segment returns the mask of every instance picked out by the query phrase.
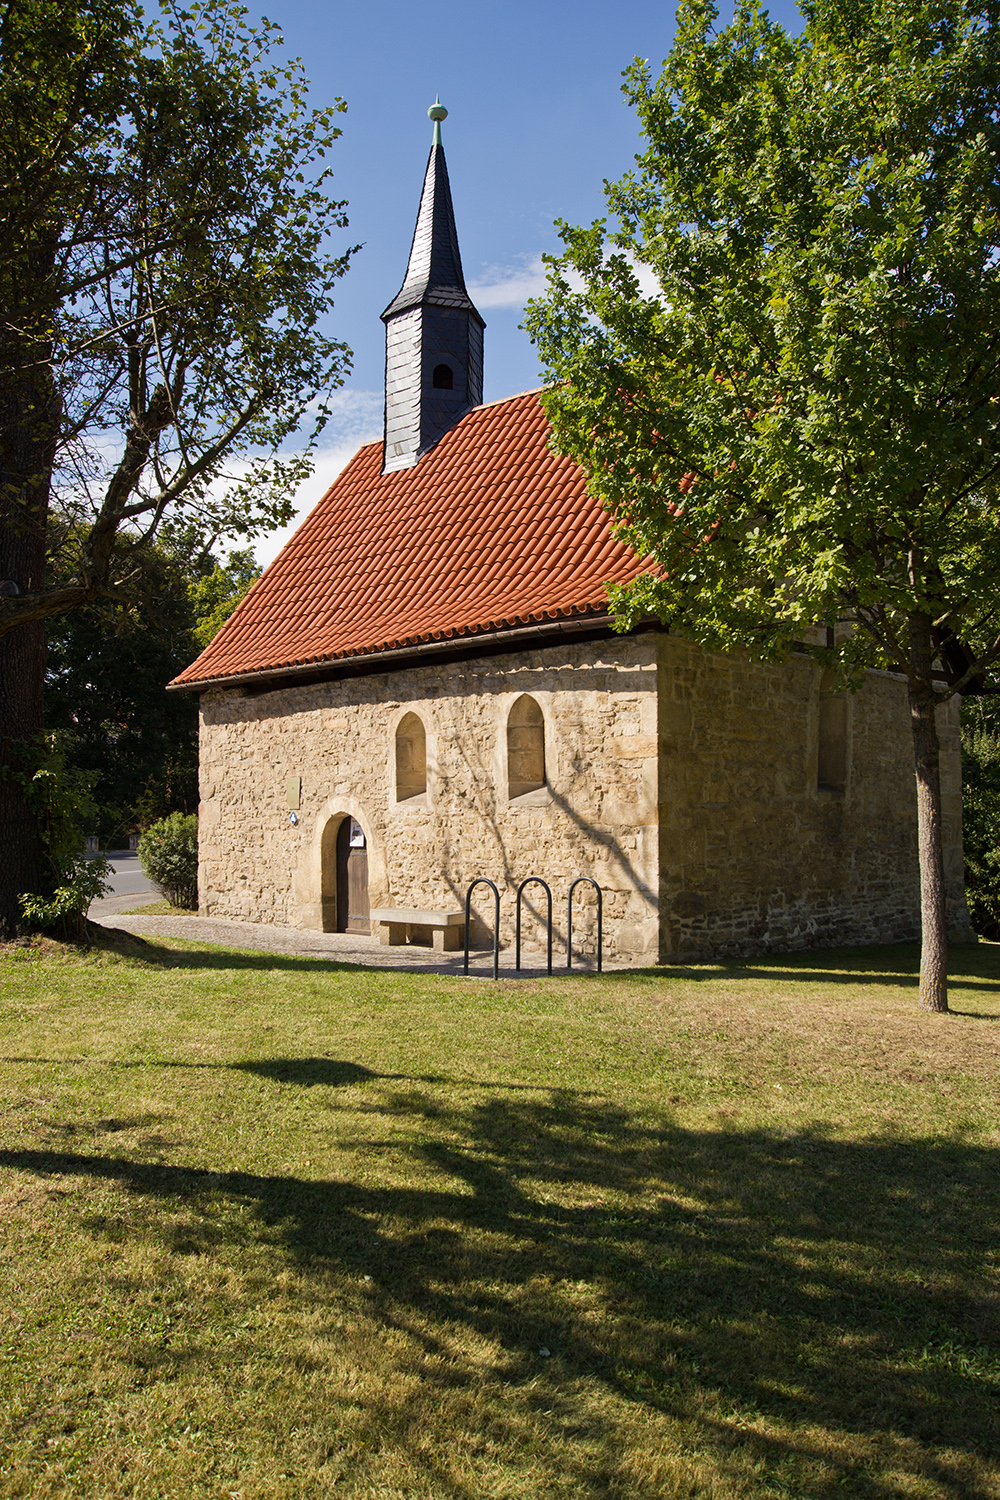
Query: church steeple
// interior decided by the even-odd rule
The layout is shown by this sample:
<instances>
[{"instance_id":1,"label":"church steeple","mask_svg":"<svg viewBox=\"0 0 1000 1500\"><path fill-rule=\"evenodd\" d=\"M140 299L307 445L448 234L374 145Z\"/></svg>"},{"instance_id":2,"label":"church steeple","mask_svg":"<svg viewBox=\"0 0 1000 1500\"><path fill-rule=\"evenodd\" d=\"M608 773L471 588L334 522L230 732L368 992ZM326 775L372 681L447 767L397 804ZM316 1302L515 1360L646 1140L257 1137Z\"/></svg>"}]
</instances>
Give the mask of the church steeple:
<instances>
[{"instance_id":1,"label":"church steeple","mask_svg":"<svg viewBox=\"0 0 1000 1500\"><path fill-rule=\"evenodd\" d=\"M386 368L383 473L413 466L470 408L482 402L483 321L465 288L440 126L448 111L438 101L427 111L434 124L434 133L406 275L400 291L381 316L386 325Z\"/></svg>"}]
</instances>

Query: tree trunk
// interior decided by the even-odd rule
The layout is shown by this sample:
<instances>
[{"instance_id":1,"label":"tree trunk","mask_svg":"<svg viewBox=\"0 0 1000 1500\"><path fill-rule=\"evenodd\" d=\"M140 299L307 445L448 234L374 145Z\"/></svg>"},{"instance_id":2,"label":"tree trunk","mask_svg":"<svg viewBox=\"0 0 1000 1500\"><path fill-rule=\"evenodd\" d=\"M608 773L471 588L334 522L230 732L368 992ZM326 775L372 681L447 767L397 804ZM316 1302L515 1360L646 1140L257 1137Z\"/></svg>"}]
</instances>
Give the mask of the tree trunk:
<instances>
[{"instance_id":1,"label":"tree trunk","mask_svg":"<svg viewBox=\"0 0 1000 1500\"><path fill-rule=\"evenodd\" d=\"M40 345L11 339L0 343L0 584L6 591L31 592L44 586L48 505L58 408L51 377L38 355L45 353ZM50 875L39 831L19 775L30 770L42 737L46 631L44 620L19 627L0 638L0 938L12 938L23 926L18 897L23 892L46 893Z\"/></svg>"},{"instance_id":2,"label":"tree trunk","mask_svg":"<svg viewBox=\"0 0 1000 1500\"><path fill-rule=\"evenodd\" d=\"M914 746L918 823L922 942L919 997L921 1005L934 1012L947 1012L947 911L944 876L939 743L936 719L937 697L932 684L933 656L929 615L913 615L909 622L911 662L921 685L909 684L909 699Z\"/></svg>"},{"instance_id":3,"label":"tree trunk","mask_svg":"<svg viewBox=\"0 0 1000 1500\"><path fill-rule=\"evenodd\" d=\"M42 708L45 650L45 629L43 621L21 627L0 639L0 852L0 939L13 937L22 926L18 895L27 892L44 892L47 887L47 866L39 833L21 781L16 777L30 768L25 749L40 738L43 729ZM9 564L2 560L0 566L5 578L10 578ZM0 525L0 557L3 553L3 529Z\"/></svg>"}]
</instances>

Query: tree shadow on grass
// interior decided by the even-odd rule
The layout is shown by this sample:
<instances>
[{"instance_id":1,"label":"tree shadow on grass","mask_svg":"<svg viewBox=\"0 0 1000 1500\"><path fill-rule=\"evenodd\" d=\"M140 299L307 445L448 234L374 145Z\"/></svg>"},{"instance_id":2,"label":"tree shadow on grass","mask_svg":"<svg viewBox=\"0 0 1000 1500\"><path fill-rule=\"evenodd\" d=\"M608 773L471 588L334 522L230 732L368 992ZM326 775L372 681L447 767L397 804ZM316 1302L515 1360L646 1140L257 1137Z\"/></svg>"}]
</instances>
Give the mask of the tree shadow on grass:
<instances>
[{"instance_id":1,"label":"tree shadow on grass","mask_svg":"<svg viewBox=\"0 0 1000 1500\"><path fill-rule=\"evenodd\" d=\"M919 986L920 952L918 944L841 949L799 950L788 954L767 954L770 964L755 958L694 966L672 964L622 972L612 972L604 976L608 980L634 978L674 978L692 981L735 979L765 979L779 985L789 983L875 985L911 990ZM949 953L949 983L954 991L981 990L1000 996L1000 944L952 944Z\"/></svg>"},{"instance_id":2,"label":"tree shadow on grass","mask_svg":"<svg viewBox=\"0 0 1000 1500\"><path fill-rule=\"evenodd\" d=\"M667 965L595 973L593 969L556 970L551 978L594 982L605 986L638 981L717 981L721 979L765 979L779 985L787 983L868 984L898 988L916 988L919 983L919 946L913 943L887 946L799 951L785 955L772 955L772 967L752 960L693 966ZM117 929L101 928L110 941L102 945L155 967L173 970L259 971L362 976L420 974L436 980L459 976L453 969L415 968L401 959L399 966L372 965L265 950L241 950L211 944L174 949ZM950 983L954 991L982 991L1000 996L1000 944L951 945ZM541 970L519 975L503 970L500 982L544 978ZM996 1019L996 1015L954 1007L953 1013L976 1019Z\"/></svg>"},{"instance_id":3,"label":"tree shadow on grass","mask_svg":"<svg viewBox=\"0 0 1000 1500\"><path fill-rule=\"evenodd\" d=\"M338 1088L353 1084L379 1081L440 1085L515 1093L551 1093L549 1086L538 1084L502 1083L498 1080L439 1074L419 1075L377 1072L359 1064L327 1057L307 1057L303 1058L276 1058L215 1065L197 1064L202 1067L217 1067L244 1072L284 1084L305 1087L329 1087ZM594 1097L588 1093L578 1092L574 1097L581 1099Z\"/></svg>"},{"instance_id":4,"label":"tree shadow on grass","mask_svg":"<svg viewBox=\"0 0 1000 1500\"><path fill-rule=\"evenodd\" d=\"M440 1387L440 1402L483 1388L482 1342L495 1350L491 1372L506 1430L537 1433L540 1416L562 1435L551 1464L578 1466L577 1495L660 1500L663 1480L639 1475L615 1449L623 1409L673 1424L728 1493L779 1493L817 1500L847 1493L865 1500L917 1493L974 1500L996 1497L1000 1440L1000 1342L990 1264L1000 1233L1000 1158L993 1148L953 1143L832 1139L820 1126L789 1140L758 1131L691 1131L565 1092L536 1098L495 1088L490 1097L459 1105L425 1090L386 1095L385 1082L349 1060L276 1061L244 1068L292 1084L370 1083L385 1107L413 1129L404 1139L364 1138L365 1115L356 1115L357 1136L339 1142L371 1163L360 1181L207 1172L104 1155L31 1150L1 1152L0 1165L39 1175L77 1175L116 1183L147 1206L143 1231L177 1254L216 1250L226 1222L176 1224L176 1201L223 1201L252 1214L260 1238L298 1267L316 1316L330 1327L347 1289L371 1324L374 1341L394 1335L397 1367ZM387 1409L370 1413L389 1433L397 1417ZM605 1456L595 1468L594 1440Z\"/></svg>"},{"instance_id":5,"label":"tree shadow on grass","mask_svg":"<svg viewBox=\"0 0 1000 1500\"><path fill-rule=\"evenodd\" d=\"M357 1063L322 1056L299 1058L276 1058L228 1063L154 1059L121 1060L86 1057L59 1057L58 1069L79 1068L94 1071L138 1071L159 1069L204 1072L239 1071L289 1086L338 1088L374 1082L400 1082L513 1093L551 1093L551 1086L544 1084L527 1084L437 1073L420 1075L379 1072ZM0 1055L0 1066L52 1066L53 1058L36 1054ZM144 1123L142 1116L129 1120L107 1120L99 1122L101 1128L136 1128ZM575 1091L574 1097L583 1100L595 1097L590 1091Z\"/></svg>"}]
</instances>

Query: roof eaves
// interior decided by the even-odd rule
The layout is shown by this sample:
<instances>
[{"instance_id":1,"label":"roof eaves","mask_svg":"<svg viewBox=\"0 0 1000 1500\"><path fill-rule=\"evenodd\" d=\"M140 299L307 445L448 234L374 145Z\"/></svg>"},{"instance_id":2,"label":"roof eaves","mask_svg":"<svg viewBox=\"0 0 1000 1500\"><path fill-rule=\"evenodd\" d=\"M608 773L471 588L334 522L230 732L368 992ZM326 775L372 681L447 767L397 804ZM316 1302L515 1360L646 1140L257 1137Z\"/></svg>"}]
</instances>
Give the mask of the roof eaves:
<instances>
[{"instance_id":1,"label":"roof eaves","mask_svg":"<svg viewBox=\"0 0 1000 1500\"><path fill-rule=\"evenodd\" d=\"M399 659L432 654L454 648L464 643L480 645L492 643L513 645L531 639L573 634L588 626L604 625L610 630L610 611L605 607L580 606L560 613L565 617L554 620L538 616L524 616L518 621L493 628L484 627L435 633L433 638L415 638L403 643L358 649L287 663L280 663L203 679L182 680L183 675L167 685L167 691L204 691L257 680L299 675L314 672L319 668L334 668L356 663L360 660L370 661L373 673Z\"/></svg>"}]
</instances>

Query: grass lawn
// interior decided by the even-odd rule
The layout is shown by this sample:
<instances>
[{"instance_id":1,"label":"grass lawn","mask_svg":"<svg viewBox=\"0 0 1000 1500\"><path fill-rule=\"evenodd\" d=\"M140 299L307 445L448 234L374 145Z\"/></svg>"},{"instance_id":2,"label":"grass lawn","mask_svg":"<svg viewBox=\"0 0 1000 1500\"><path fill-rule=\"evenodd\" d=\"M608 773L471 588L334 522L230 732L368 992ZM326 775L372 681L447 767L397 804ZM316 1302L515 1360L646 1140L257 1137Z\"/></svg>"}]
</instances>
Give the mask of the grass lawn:
<instances>
[{"instance_id":1,"label":"grass lawn","mask_svg":"<svg viewBox=\"0 0 1000 1500\"><path fill-rule=\"evenodd\" d=\"M170 941L126 942L132 953L10 949L0 960L0 1495L14 1497L299 1497L613 1500L1000 1497L1000 1068L1000 947L955 949L951 1016L923 1014L916 1005L916 951L907 947L807 954L750 965L495 983L389 972Z\"/></svg>"}]
</instances>

